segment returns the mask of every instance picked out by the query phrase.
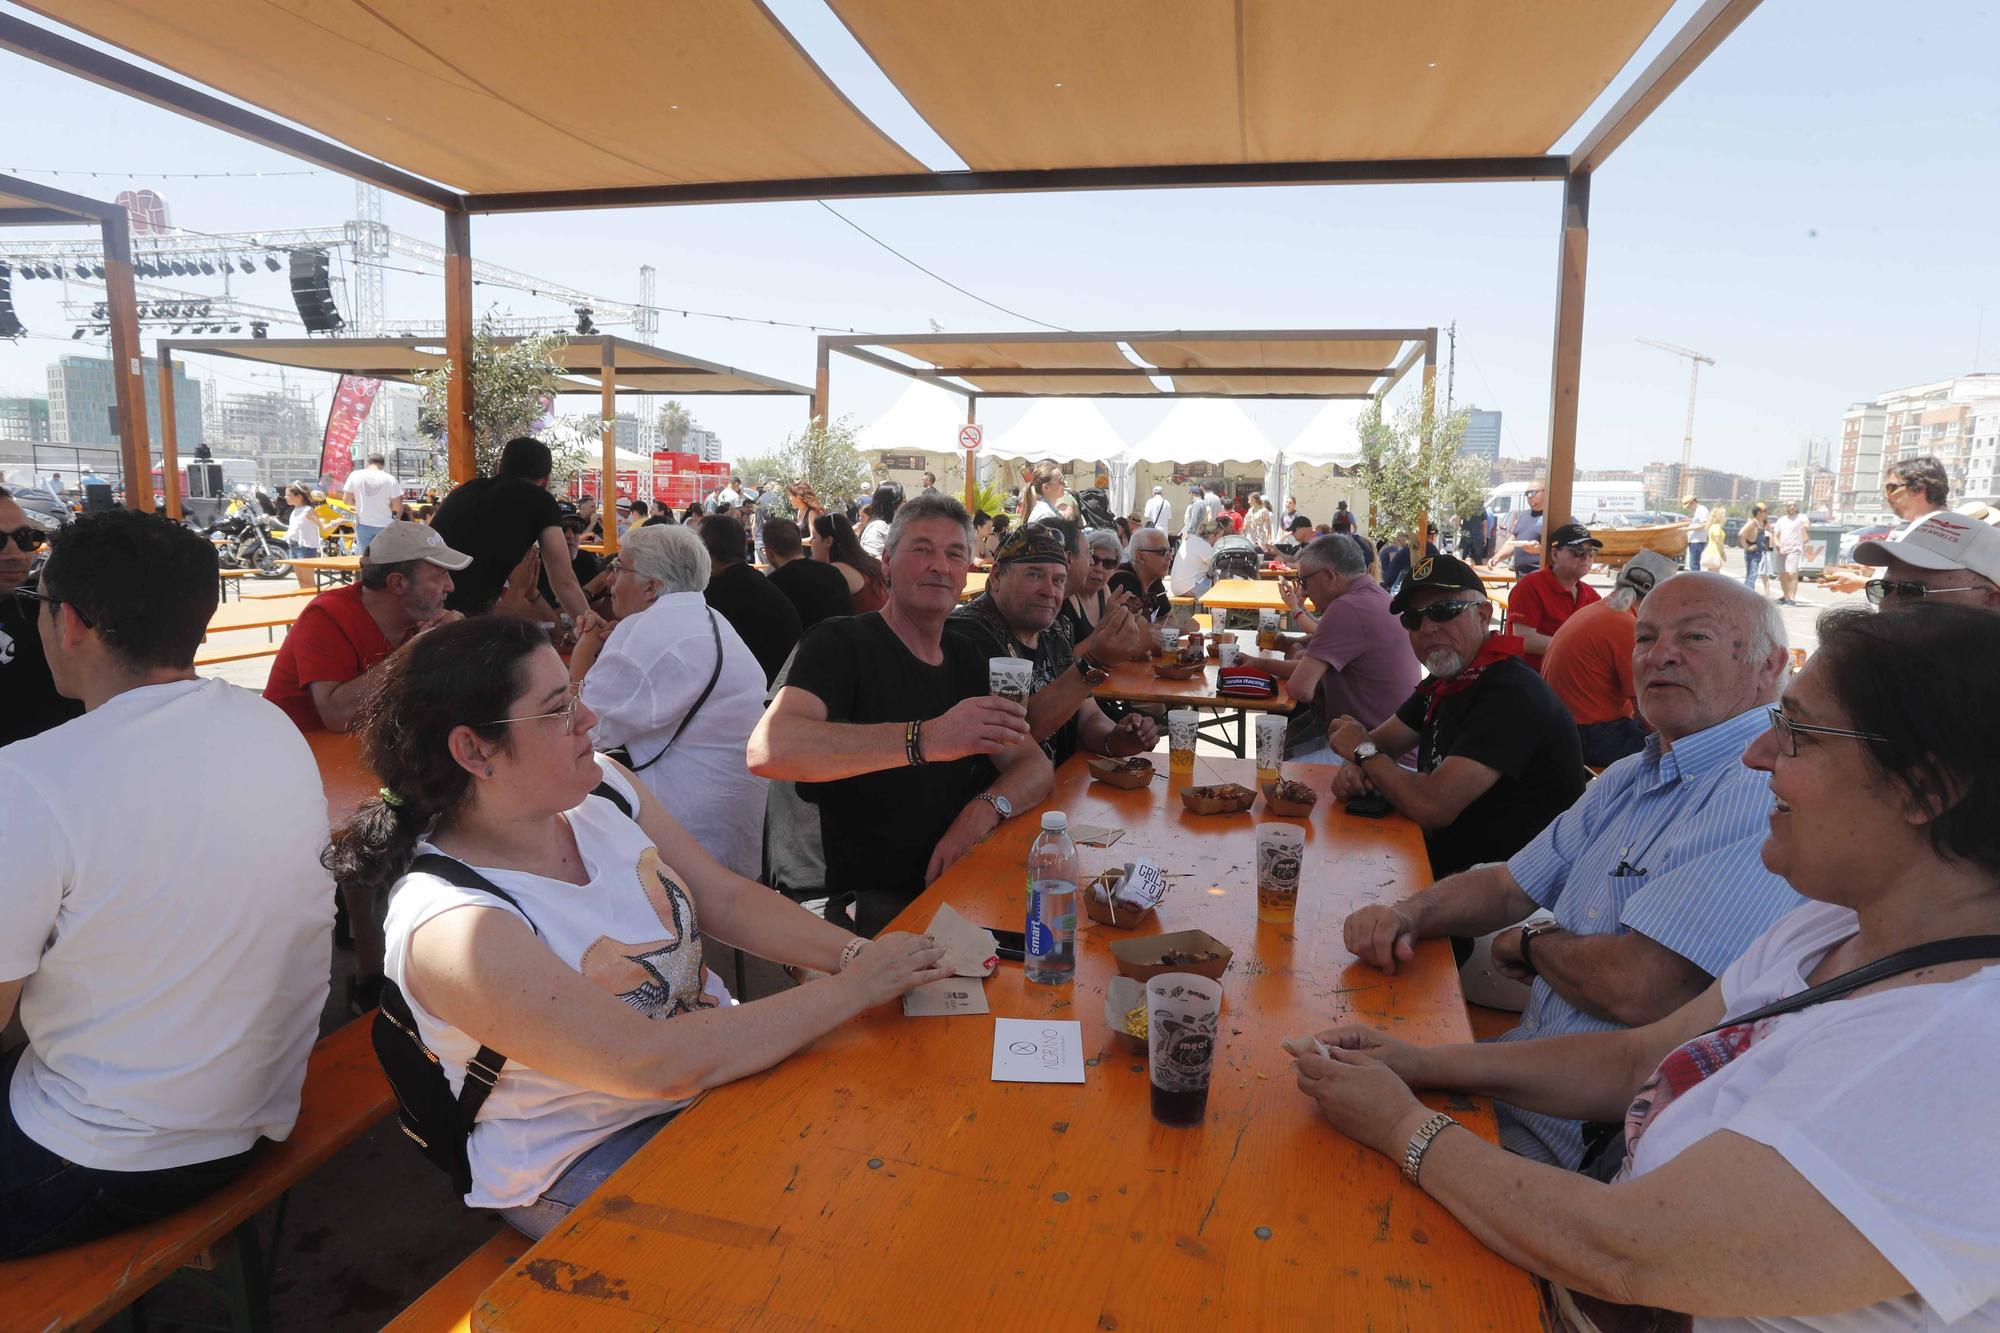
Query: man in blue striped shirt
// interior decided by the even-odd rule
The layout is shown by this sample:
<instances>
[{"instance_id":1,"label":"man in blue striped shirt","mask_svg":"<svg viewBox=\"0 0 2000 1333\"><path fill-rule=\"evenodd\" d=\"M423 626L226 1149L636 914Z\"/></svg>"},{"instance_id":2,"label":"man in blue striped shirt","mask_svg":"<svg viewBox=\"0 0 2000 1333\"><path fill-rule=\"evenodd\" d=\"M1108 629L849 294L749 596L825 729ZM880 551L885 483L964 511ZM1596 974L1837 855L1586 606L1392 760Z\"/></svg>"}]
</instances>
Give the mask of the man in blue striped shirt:
<instances>
[{"instance_id":1,"label":"man in blue striped shirt","mask_svg":"<svg viewBox=\"0 0 2000 1333\"><path fill-rule=\"evenodd\" d=\"M1744 749L1769 726L1766 708L1779 698L1788 660L1784 629L1773 604L1717 573L1681 573L1661 583L1642 605L1633 649L1639 708L1656 730L1642 751L1610 766L1574 805L1508 861L1479 866L1441 881L1400 904L1362 909L1344 923L1347 948L1387 972L1411 957L1415 939L1444 935L1479 936L1547 908L1555 923L1507 930L1494 940L1493 957L1502 971L1533 984L1522 1023L1502 1041L1593 1031L1654 1022L1701 993L1759 934L1801 901L1787 884L1764 868L1759 855L1772 805L1767 775L1741 765ZM1502 1142L1523 1155L1573 1168L1582 1156L1581 1127L1575 1122L1502 1104Z\"/></svg>"}]
</instances>

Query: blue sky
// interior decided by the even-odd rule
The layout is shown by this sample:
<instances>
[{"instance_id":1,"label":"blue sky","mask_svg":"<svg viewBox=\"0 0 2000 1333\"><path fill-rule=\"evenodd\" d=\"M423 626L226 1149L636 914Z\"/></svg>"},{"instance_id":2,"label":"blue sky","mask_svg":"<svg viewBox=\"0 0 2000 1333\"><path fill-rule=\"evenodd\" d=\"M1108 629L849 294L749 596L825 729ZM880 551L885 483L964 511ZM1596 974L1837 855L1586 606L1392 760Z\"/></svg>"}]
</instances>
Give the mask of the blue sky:
<instances>
[{"instance_id":1,"label":"blue sky","mask_svg":"<svg viewBox=\"0 0 2000 1333\"><path fill-rule=\"evenodd\" d=\"M1855 0L1768 0L1595 178L1578 458L1584 468L1630 467L1679 455L1686 363L1635 341L1648 336L1706 351L1696 432L1697 462L1769 475L1793 460L1810 434L1836 438L1843 408L1890 387L2000 365L2000 101L1991 72L2000 19L1990 4L1928 4L1923 25ZM1559 185L1137 192L837 203L849 218L955 283L1037 319L1077 329L1459 325L1456 400L1505 411L1504 453L1529 457L1545 450ZM810 202L474 219L477 255L613 298L636 299L639 265L657 266L661 304L870 331L1026 329L898 261ZM352 215L353 184L334 174L180 181L146 173L300 170L295 161L12 56L0 55L8 133L0 137L0 169L92 195L149 183L169 197L177 224L206 231L334 224ZM772 6L867 112L934 166L955 162L865 63L817 0L789 0ZM761 324L666 316L659 341L698 355L809 383L813 335ZM41 392L44 363L75 345L47 283L16 284L16 305L32 330L57 336L0 345L0 392ZM689 404L736 455L762 452L804 420L803 404L700 399ZM887 408L907 382L851 363L835 363L834 412L865 422ZM435 317L442 308L437 282L391 272L390 317ZM388 198L384 215L397 230L436 241L442 225L430 209ZM1310 407L1259 403L1252 415L1281 442L1303 424ZM1112 404L1106 414L1134 440L1160 417L1160 406ZM239 290L251 302L288 306L283 276L258 273ZM223 391L271 383L223 362ZM513 314L564 313L526 296L502 295ZM992 403L982 418L1003 428L1026 406ZM103 178L46 175L47 168L107 172Z\"/></svg>"}]
</instances>

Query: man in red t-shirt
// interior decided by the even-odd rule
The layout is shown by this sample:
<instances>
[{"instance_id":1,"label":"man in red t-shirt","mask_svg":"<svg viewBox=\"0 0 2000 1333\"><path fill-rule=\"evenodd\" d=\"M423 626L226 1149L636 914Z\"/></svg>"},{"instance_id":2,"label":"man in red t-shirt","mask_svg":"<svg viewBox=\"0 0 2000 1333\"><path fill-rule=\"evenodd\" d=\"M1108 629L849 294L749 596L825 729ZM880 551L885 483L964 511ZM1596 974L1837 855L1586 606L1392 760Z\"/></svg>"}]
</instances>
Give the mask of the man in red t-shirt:
<instances>
[{"instance_id":1,"label":"man in red t-shirt","mask_svg":"<svg viewBox=\"0 0 2000 1333\"><path fill-rule=\"evenodd\" d=\"M1603 546L1582 524L1572 521L1556 528L1550 535L1549 562L1544 567L1521 577L1508 598L1508 629L1525 642L1524 662L1538 671L1556 631L1576 611L1600 600L1600 593L1581 581L1589 571L1594 551Z\"/></svg>"},{"instance_id":2,"label":"man in red t-shirt","mask_svg":"<svg viewBox=\"0 0 2000 1333\"><path fill-rule=\"evenodd\" d=\"M411 634L462 616L443 605L453 586L449 571L466 569L473 558L449 547L438 533L422 523L394 520L377 535L362 558L359 581L315 596L288 632L268 678L263 696L283 709L304 732L320 730L346 731L366 694L372 670Z\"/></svg>"}]
</instances>

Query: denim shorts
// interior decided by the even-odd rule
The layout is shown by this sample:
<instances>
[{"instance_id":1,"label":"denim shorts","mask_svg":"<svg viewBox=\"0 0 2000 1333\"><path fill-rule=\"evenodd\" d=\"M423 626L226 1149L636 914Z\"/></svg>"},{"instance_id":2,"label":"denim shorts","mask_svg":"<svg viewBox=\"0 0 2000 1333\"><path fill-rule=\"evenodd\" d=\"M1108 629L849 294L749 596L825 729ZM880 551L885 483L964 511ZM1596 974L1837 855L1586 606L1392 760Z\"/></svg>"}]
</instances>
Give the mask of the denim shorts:
<instances>
[{"instance_id":1,"label":"denim shorts","mask_svg":"<svg viewBox=\"0 0 2000 1333\"><path fill-rule=\"evenodd\" d=\"M636 1122L614 1132L575 1159L535 1202L497 1211L509 1224L532 1239L539 1239L566 1217L680 1112L676 1110Z\"/></svg>"}]
</instances>

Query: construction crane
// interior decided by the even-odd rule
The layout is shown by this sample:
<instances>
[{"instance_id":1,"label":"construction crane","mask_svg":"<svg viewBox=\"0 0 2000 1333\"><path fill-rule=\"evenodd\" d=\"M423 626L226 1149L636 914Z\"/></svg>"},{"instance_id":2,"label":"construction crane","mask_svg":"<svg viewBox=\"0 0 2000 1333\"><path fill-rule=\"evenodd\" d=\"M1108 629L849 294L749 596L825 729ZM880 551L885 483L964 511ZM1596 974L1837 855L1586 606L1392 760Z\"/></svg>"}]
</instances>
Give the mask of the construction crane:
<instances>
[{"instance_id":1,"label":"construction crane","mask_svg":"<svg viewBox=\"0 0 2000 1333\"><path fill-rule=\"evenodd\" d=\"M1690 367L1690 378L1681 457L1681 488L1687 489L1692 465L1692 438L1699 369L1701 364L1716 365L1714 358L1694 350L1654 339L1641 337L1636 340L1643 344L1688 359Z\"/></svg>"}]
</instances>

